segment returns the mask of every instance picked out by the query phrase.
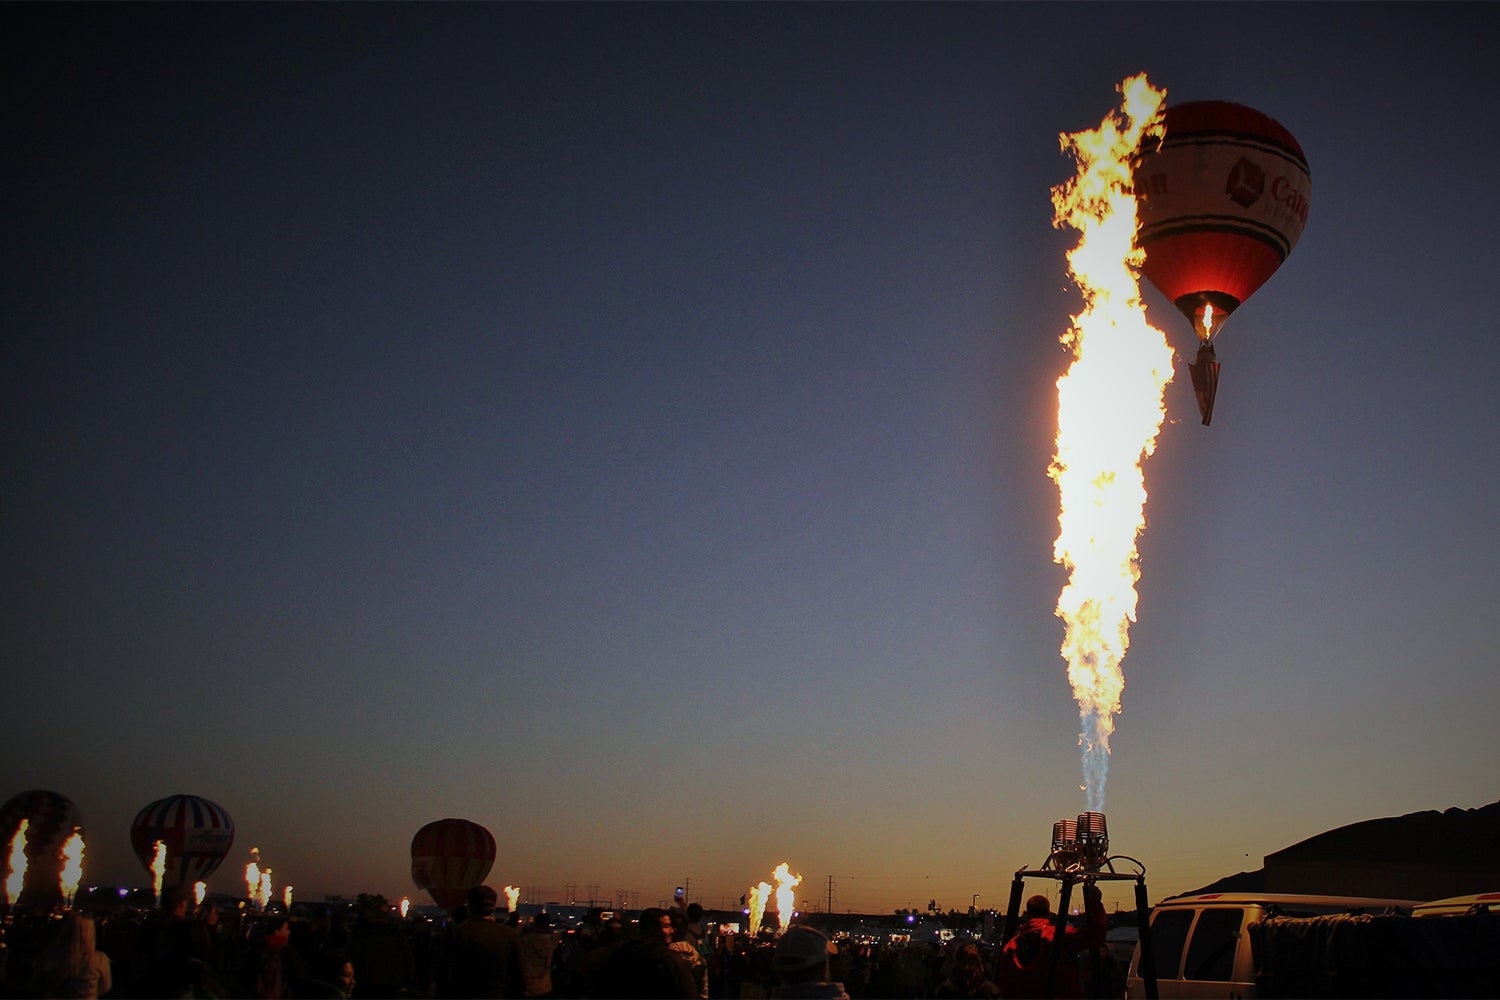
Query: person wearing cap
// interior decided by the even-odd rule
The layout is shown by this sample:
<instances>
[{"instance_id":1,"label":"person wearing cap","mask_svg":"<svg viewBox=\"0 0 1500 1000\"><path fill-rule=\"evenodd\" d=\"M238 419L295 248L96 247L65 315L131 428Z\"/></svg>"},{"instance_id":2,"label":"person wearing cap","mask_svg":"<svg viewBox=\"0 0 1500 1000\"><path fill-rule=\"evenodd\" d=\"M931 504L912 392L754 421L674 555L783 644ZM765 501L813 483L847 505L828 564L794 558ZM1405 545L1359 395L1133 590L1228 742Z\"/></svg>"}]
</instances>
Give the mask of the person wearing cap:
<instances>
[{"instance_id":1,"label":"person wearing cap","mask_svg":"<svg viewBox=\"0 0 1500 1000\"><path fill-rule=\"evenodd\" d=\"M842 983L830 981L830 955L837 953L836 948L823 933L806 924L794 924L782 934L775 948L773 967L779 982L773 992L773 997L795 1000L849 1000Z\"/></svg>"}]
</instances>

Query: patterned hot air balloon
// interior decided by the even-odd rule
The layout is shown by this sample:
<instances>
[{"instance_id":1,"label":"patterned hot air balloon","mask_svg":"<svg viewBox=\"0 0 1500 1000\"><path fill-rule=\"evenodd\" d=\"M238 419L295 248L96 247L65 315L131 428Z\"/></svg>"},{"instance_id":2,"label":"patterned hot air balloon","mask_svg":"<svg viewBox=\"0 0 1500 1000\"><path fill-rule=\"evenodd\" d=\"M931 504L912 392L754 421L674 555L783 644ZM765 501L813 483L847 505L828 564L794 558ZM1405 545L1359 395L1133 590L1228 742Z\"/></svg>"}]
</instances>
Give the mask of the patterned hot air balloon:
<instances>
[{"instance_id":1,"label":"patterned hot air balloon","mask_svg":"<svg viewBox=\"0 0 1500 1000\"><path fill-rule=\"evenodd\" d=\"M14 842L23 820L27 823L23 847L26 864L21 889L13 903L46 906L62 900L63 847L74 834L82 832L82 818L75 804L64 795L44 790L30 790L14 796L0 808L0 850L6 853L0 864L6 868L5 877L9 880L11 856L9 849Z\"/></svg>"},{"instance_id":2,"label":"patterned hot air balloon","mask_svg":"<svg viewBox=\"0 0 1500 1000\"><path fill-rule=\"evenodd\" d=\"M161 841L166 847L166 863L162 881L164 886L190 886L197 881L206 881L218 867L232 846L234 827L230 816L220 805L194 795L177 794L153 802L139 812L131 824L130 837L133 852L149 872L154 859L156 842Z\"/></svg>"},{"instance_id":3,"label":"patterned hot air balloon","mask_svg":"<svg viewBox=\"0 0 1500 1000\"><path fill-rule=\"evenodd\" d=\"M438 905L450 911L465 903L469 889L482 883L491 870L496 856L496 841L485 827L466 819L446 818L426 824L414 836L411 844L412 878L416 886L427 891Z\"/></svg>"},{"instance_id":4,"label":"patterned hot air balloon","mask_svg":"<svg viewBox=\"0 0 1500 1000\"><path fill-rule=\"evenodd\" d=\"M1280 123L1252 108L1224 101L1198 101L1166 108L1163 140L1144 149L1134 172L1140 224L1137 244L1147 252L1141 273L1191 321L1201 347L1190 369L1203 423L1209 425L1219 373L1213 342L1225 319L1274 273L1296 245L1308 218L1311 184L1307 160L1297 140Z\"/></svg>"}]
</instances>

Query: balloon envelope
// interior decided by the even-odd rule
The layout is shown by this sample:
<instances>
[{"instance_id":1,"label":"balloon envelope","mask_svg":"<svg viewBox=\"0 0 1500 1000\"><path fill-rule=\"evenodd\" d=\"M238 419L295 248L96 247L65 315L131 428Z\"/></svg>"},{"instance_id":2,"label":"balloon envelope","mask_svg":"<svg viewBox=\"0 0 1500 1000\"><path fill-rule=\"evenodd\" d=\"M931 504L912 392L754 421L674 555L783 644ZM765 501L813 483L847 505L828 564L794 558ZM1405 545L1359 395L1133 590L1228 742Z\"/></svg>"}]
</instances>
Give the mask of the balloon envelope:
<instances>
[{"instance_id":1,"label":"balloon envelope","mask_svg":"<svg viewBox=\"0 0 1500 1000\"><path fill-rule=\"evenodd\" d=\"M61 897L62 851L65 844L75 833L82 831L82 818L75 804L64 795L46 790L29 790L13 797L0 807L0 834L4 839L0 847L5 853L0 864L8 868L11 860L10 849L24 819L28 823L23 847L26 866L18 902L34 899L44 904Z\"/></svg>"},{"instance_id":2,"label":"balloon envelope","mask_svg":"<svg viewBox=\"0 0 1500 1000\"><path fill-rule=\"evenodd\" d=\"M492 868L496 855L496 843L490 832L478 823L458 818L445 818L424 825L414 836L411 844L412 878L416 886L427 891L438 905L451 911L466 902L468 890L482 883Z\"/></svg>"},{"instance_id":3,"label":"balloon envelope","mask_svg":"<svg viewBox=\"0 0 1500 1000\"><path fill-rule=\"evenodd\" d=\"M130 838L133 851L147 871L151 871L155 855L155 844L159 841L166 846L166 862L162 880L164 886L188 886L197 881L204 881L215 872L232 846L234 827L228 812L217 804L195 795L177 794L152 802L138 813L131 825Z\"/></svg>"},{"instance_id":4,"label":"balloon envelope","mask_svg":"<svg viewBox=\"0 0 1500 1000\"><path fill-rule=\"evenodd\" d=\"M1221 101L1199 101L1166 108L1165 131L1160 146L1144 150L1134 169L1140 226L1137 243L1146 251L1141 273L1190 319L1200 340L1211 340L1223 320L1273 274L1299 240L1308 216L1311 184L1307 162L1299 143L1286 128L1268 116L1247 106Z\"/></svg>"}]
</instances>

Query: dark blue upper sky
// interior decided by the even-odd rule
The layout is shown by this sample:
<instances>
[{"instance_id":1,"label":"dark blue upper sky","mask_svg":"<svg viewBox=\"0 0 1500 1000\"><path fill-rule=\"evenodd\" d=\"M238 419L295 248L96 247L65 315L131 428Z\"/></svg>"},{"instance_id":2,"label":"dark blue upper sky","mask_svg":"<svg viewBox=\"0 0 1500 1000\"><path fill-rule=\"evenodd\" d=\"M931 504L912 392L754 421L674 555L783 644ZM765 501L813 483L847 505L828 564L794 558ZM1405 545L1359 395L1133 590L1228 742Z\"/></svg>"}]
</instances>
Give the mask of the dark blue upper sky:
<instances>
[{"instance_id":1,"label":"dark blue upper sky","mask_svg":"<svg viewBox=\"0 0 1500 1000\"><path fill-rule=\"evenodd\" d=\"M32 6L7 43L3 344L0 348L0 658L13 678L0 745L0 797L42 786L79 802L99 879L139 878L124 832L137 808L168 793L194 792L224 804L240 828L231 867L254 845L284 880L312 890L411 893L405 849L427 820L458 814L487 824L501 844L494 880L558 894L566 882L661 893L690 876L709 902L736 897L784 859L814 882L839 879L838 908L1001 897L1012 871L1042 858L1053 818L1080 812L1076 714L1057 649L1056 492L1047 477L1068 314L1078 311L1047 194L1071 172L1056 135L1096 126L1126 75L1144 71L1174 102L1214 98L1255 105L1296 134L1313 170L1311 218L1289 262L1225 327L1214 426L1200 427L1185 372L1168 388L1169 422L1150 461L1140 600L1109 787L1115 844L1154 867L1162 893L1194 887L1340 822L1496 799L1492 756L1480 751L1500 692L1491 633L1500 464L1494 408L1496 84L1488 5L250 5ZM1151 317L1187 352L1183 320L1149 290Z\"/></svg>"}]
</instances>

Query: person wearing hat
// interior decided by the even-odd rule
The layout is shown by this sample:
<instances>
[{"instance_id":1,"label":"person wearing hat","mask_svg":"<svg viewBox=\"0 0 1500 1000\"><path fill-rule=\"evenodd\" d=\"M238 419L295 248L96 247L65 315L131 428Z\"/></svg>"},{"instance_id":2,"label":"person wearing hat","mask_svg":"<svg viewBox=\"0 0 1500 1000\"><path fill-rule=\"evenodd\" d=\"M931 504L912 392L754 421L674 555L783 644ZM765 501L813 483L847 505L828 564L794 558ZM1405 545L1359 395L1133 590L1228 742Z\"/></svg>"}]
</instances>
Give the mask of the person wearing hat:
<instances>
[{"instance_id":1,"label":"person wearing hat","mask_svg":"<svg viewBox=\"0 0 1500 1000\"><path fill-rule=\"evenodd\" d=\"M830 955L836 954L836 948L823 933L808 925L796 924L786 930L777 943L772 964L779 981L772 996L789 1000L849 1000L842 983L830 981Z\"/></svg>"}]
</instances>

